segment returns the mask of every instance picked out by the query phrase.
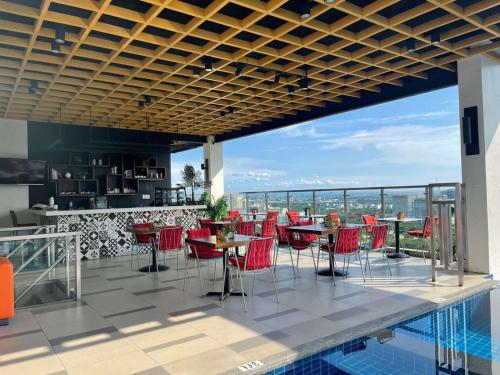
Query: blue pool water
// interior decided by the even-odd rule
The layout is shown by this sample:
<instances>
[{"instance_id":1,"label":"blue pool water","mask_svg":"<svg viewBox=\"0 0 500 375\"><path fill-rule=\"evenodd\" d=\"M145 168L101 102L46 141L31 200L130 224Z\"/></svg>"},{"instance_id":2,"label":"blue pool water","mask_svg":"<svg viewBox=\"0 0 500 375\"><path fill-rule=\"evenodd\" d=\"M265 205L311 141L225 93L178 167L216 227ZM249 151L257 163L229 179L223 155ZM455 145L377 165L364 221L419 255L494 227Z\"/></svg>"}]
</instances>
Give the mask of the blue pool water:
<instances>
[{"instance_id":1,"label":"blue pool water","mask_svg":"<svg viewBox=\"0 0 500 375\"><path fill-rule=\"evenodd\" d=\"M305 358L286 366L273 370L267 374L271 375L284 374L288 375L331 374L367 374L372 375L385 374L418 374L500 374L500 289L494 289L473 296L467 299L413 318L378 332L369 337L362 337Z\"/></svg>"}]
</instances>

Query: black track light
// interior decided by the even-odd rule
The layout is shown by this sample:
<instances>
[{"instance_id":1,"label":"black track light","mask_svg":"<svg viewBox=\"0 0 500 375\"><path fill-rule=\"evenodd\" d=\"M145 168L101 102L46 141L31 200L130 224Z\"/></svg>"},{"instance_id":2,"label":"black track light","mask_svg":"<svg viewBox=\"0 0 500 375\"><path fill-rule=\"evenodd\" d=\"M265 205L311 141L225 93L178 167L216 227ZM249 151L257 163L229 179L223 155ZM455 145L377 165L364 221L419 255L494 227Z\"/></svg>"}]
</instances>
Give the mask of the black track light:
<instances>
[{"instance_id":1,"label":"black track light","mask_svg":"<svg viewBox=\"0 0 500 375\"><path fill-rule=\"evenodd\" d=\"M300 17L303 21L311 16L311 2L308 0L304 0L301 5L300 8Z\"/></svg>"},{"instance_id":2,"label":"black track light","mask_svg":"<svg viewBox=\"0 0 500 375\"><path fill-rule=\"evenodd\" d=\"M439 31L435 31L431 33L431 44L435 46L440 44L441 40L440 32Z\"/></svg>"},{"instance_id":3,"label":"black track light","mask_svg":"<svg viewBox=\"0 0 500 375\"><path fill-rule=\"evenodd\" d=\"M274 79L274 83L277 84L280 82L281 74L280 72L276 72Z\"/></svg>"},{"instance_id":4,"label":"black track light","mask_svg":"<svg viewBox=\"0 0 500 375\"><path fill-rule=\"evenodd\" d=\"M334 3L336 1L334 0L324 0L324 2L326 5L330 5Z\"/></svg>"},{"instance_id":5,"label":"black track light","mask_svg":"<svg viewBox=\"0 0 500 375\"><path fill-rule=\"evenodd\" d=\"M227 108L229 114L235 113L234 112L234 107L231 107L231 106Z\"/></svg>"},{"instance_id":6,"label":"black track light","mask_svg":"<svg viewBox=\"0 0 500 375\"><path fill-rule=\"evenodd\" d=\"M33 79L30 83L29 92L30 95L35 95L37 91L38 87L38 81L34 80Z\"/></svg>"},{"instance_id":7,"label":"black track light","mask_svg":"<svg viewBox=\"0 0 500 375\"><path fill-rule=\"evenodd\" d=\"M56 43L60 44L64 44L65 42L65 30L64 26L57 26L57 28L55 30L55 37L54 39Z\"/></svg>"},{"instance_id":8,"label":"black track light","mask_svg":"<svg viewBox=\"0 0 500 375\"><path fill-rule=\"evenodd\" d=\"M416 48L415 38L414 40L414 38L409 38L411 39L407 39L406 44L406 48L408 52L415 52Z\"/></svg>"},{"instance_id":9,"label":"black track light","mask_svg":"<svg viewBox=\"0 0 500 375\"><path fill-rule=\"evenodd\" d=\"M200 77L201 75L201 68L197 67L193 67L193 76L196 77Z\"/></svg>"},{"instance_id":10,"label":"black track light","mask_svg":"<svg viewBox=\"0 0 500 375\"><path fill-rule=\"evenodd\" d=\"M152 98L148 95L144 95L144 101L145 105L150 105L152 102Z\"/></svg>"},{"instance_id":11,"label":"black track light","mask_svg":"<svg viewBox=\"0 0 500 375\"><path fill-rule=\"evenodd\" d=\"M294 91L294 86L290 85L287 86L288 94L289 95L293 95L295 90Z\"/></svg>"},{"instance_id":12,"label":"black track light","mask_svg":"<svg viewBox=\"0 0 500 375\"><path fill-rule=\"evenodd\" d=\"M210 57L206 57L203 59L204 67L205 71L209 72L213 71L213 66L212 59Z\"/></svg>"},{"instance_id":13,"label":"black track light","mask_svg":"<svg viewBox=\"0 0 500 375\"><path fill-rule=\"evenodd\" d=\"M225 112L224 111L220 111L220 116L223 117L225 116Z\"/></svg>"},{"instance_id":14,"label":"black track light","mask_svg":"<svg viewBox=\"0 0 500 375\"><path fill-rule=\"evenodd\" d=\"M235 73L236 76L240 76L245 66L246 65L242 63L238 63L236 68Z\"/></svg>"},{"instance_id":15,"label":"black track light","mask_svg":"<svg viewBox=\"0 0 500 375\"><path fill-rule=\"evenodd\" d=\"M139 106L140 108L144 108L145 106L145 102L143 101L139 101Z\"/></svg>"},{"instance_id":16,"label":"black track light","mask_svg":"<svg viewBox=\"0 0 500 375\"><path fill-rule=\"evenodd\" d=\"M51 42L51 52L54 54L58 54L60 51L60 45L61 44L57 43L55 40Z\"/></svg>"},{"instance_id":17,"label":"black track light","mask_svg":"<svg viewBox=\"0 0 500 375\"><path fill-rule=\"evenodd\" d=\"M299 82L300 88L303 91L305 91L309 89L309 79L305 73L304 75L300 80Z\"/></svg>"}]
</instances>

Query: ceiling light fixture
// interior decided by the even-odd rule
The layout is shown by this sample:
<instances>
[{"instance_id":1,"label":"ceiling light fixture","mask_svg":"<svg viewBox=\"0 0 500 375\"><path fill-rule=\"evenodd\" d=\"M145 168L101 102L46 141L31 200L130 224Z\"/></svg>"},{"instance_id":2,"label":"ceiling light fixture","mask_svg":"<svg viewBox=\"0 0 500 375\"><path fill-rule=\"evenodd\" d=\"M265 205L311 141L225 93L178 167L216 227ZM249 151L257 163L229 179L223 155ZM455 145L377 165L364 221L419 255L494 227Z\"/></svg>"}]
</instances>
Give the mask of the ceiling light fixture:
<instances>
[{"instance_id":1,"label":"ceiling light fixture","mask_svg":"<svg viewBox=\"0 0 500 375\"><path fill-rule=\"evenodd\" d=\"M440 32L439 31L435 31L431 33L431 44L435 46L440 44L441 40Z\"/></svg>"},{"instance_id":2,"label":"ceiling light fixture","mask_svg":"<svg viewBox=\"0 0 500 375\"><path fill-rule=\"evenodd\" d=\"M324 0L324 3L328 5L332 4L336 1L334 0Z\"/></svg>"},{"instance_id":3,"label":"ceiling light fixture","mask_svg":"<svg viewBox=\"0 0 500 375\"><path fill-rule=\"evenodd\" d=\"M203 60L205 71L210 72L214 71L213 70L213 66L212 59L209 57L205 57Z\"/></svg>"},{"instance_id":4,"label":"ceiling light fixture","mask_svg":"<svg viewBox=\"0 0 500 375\"><path fill-rule=\"evenodd\" d=\"M289 95L293 95L295 90L294 91L294 86L290 85L287 86L288 94Z\"/></svg>"},{"instance_id":5,"label":"ceiling light fixture","mask_svg":"<svg viewBox=\"0 0 500 375\"><path fill-rule=\"evenodd\" d=\"M57 26L55 30L55 42L59 44L64 44L65 42L65 30L64 26L60 25L61 26Z\"/></svg>"},{"instance_id":6,"label":"ceiling light fixture","mask_svg":"<svg viewBox=\"0 0 500 375\"><path fill-rule=\"evenodd\" d=\"M300 9L300 17L303 21L311 16L311 2L308 0L302 2Z\"/></svg>"},{"instance_id":7,"label":"ceiling light fixture","mask_svg":"<svg viewBox=\"0 0 500 375\"><path fill-rule=\"evenodd\" d=\"M51 42L51 51L53 54L57 54L60 53L60 45L61 44L57 43L55 40Z\"/></svg>"},{"instance_id":8,"label":"ceiling light fixture","mask_svg":"<svg viewBox=\"0 0 500 375\"><path fill-rule=\"evenodd\" d=\"M274 83L277 84L280 82L281 74L280 72L276 72L274 79Z\"/></svg>"},{"instance_id":9,"label":"ceiling light fixture","mask_svg":"<svg viewBox=\"0 0 500 375\"><path fill-rule=\"evenodd\" d=\"M145 102L143 101L139 101L139 103L138 103L140 108L144 108L145 106Z\"/></svg>"},{"instance_id":10,"label":"ceiling light fixture","mask_svg":"<svg viewBox=\"0 0 500 375\"><path fill-rule=\"evenodd\" d=\"M227 108L229 114L235 113L234 112L234 107L231 107L231 106Z\"/></svg>"},{"instance_id":11,"label":"ceiling light fixture","mask_svg":"<svg viewBox=\"0 0 500 375\"><path fill-rule=\"evenodd\" d=\"M193 67L192 69L193 73L193 76L196 77L200 77L201 75L201 68L197 67Z\"/></svg>"},{"instance_id":12,"label":"ceiling light fixture","mask_svg":"<svg viewBox=\"0 0 500 375\"><path fill-rule=\"evenodd\" d=\"M307 70L304 70L304 74L302 78L301 77L299 81L300 89L303 91L305 91L309 89L309 79L307 76Z\"/></svg>"},{"instance_id":13,"label":"ceiling light fixture","mask_svg":"<svg viewBox=\"0 0 500 375\"><path fill-rule=\"evenodd\" d=\"M144 101L145 105L149 105L152 104L152 98L148 95L144 95Z\"/></svg>"},{"instance_id":14,"label":"ceiling light fixture","mask_svg":"<svg viewBox=\"0 0 500 375\"><path fill-rule=\"evenodd\" d=\"M245 66L246 65L242 63L238 63L236 68L235 73L236 76L240 76Z\"/></svg>"},{"instance_id":15,"label":"ceiling light fixture","mask_svg":"<svg viewBox=\"0 0 500 375\"><path fill-rule=\"evenodd\" d=\"M220 111L220 116L223 117L225 116L225 112L224 111Z\"/></svg>"},{"instance_id":16,"label":"ceiling light fixture","mask_svg":"<svg viewBox=\"0 0 500 375\"><path fill-rule=\"evenodd\" d=\"M406 44L406 48L408 52L415 52L416 48L415 38L414 40L414 38L409 38L411 39L407 39Z\"/></svg>"}]
</instances>

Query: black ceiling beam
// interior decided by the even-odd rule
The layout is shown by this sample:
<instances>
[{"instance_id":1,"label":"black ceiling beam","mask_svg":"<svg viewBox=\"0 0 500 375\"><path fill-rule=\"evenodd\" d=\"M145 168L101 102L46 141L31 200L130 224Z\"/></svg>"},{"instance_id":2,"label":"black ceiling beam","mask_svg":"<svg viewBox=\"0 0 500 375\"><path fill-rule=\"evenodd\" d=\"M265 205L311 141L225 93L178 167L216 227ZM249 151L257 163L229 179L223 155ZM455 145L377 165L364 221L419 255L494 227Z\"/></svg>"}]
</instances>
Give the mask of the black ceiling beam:
<instances>
[{"instance_id":1,"label":"black ceiling beam","mask_svg":"<svg viewBox=\"0 0 500 375\"><path fill-rule=\"evenodd\" d=\"M457 73L443 70L438 68L434 68L426 71L428 75L428 79L422 79L408 76L401 78L403 85L402 87L385 84L380 85L381 92L377 93L373 92L363 92L360 98L356 98L344 96L342 103L331 102L327 102L325 107L314 107L309 111L300 111L295 115L287 115L283 118L276 118L268 122L247 127L235 131L215 136L215 142L221 142L281 128L299 123L318 119L323 117L366 107L432 91L452 86L457 84Z\"/></svg>"}]
</instances>

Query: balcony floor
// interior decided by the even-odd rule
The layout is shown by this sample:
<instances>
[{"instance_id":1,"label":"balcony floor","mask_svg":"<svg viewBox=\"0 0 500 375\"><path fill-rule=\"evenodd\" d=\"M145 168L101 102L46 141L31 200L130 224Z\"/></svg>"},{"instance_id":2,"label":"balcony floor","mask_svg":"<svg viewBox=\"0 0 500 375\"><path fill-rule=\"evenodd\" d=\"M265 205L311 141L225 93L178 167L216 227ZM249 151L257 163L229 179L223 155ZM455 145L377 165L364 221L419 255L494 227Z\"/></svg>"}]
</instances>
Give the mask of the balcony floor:
<instances>
[{"instance_id":1,"label":"balcony floor","mask_svg":"<svg viewBox=\"0 0 500 375\"><path fill-rule=\"evenodd\" d=\"M277 273L280 303L276 302L270 273L258 276L254 296L247 297L248 313L244 312L241 297L230 297L222 304L214 297L200 297L200 287L195 268L190 268L186 291L182 291L183 269L176 270L175 258L166 259L171 269L158 275L141 273L131 268L129 257L82 262L82 301L62 303L35 308L19 310L9 326L0 327L0 365L2 374L173 374L239 373L238 366L257 359L265 365L260 370L277 367L296 358L374 331L492 284L481 275L466 275L464 288L458 288L456 277L441 275L438 283L430 283L430 265L415 257L404 261L391 260L393 276L389 276L385 260L379 255L373 255L373 280L362 281L359 264L352 262L350 278L336 278L337 286L333 286L330 277L315 278L311 257L301 256L299 276L294 279L288 254L282 252ZM221 263L218 259L218 281L212 286L213 262L205 263L203 268L205 289L220 289ZM246 290L251 291L251 280L246 280ZM327 266L327 259L321 261L321 266ZM145 256L141 265L148 263Z\"/></svg>"}]
</instances>

